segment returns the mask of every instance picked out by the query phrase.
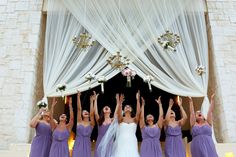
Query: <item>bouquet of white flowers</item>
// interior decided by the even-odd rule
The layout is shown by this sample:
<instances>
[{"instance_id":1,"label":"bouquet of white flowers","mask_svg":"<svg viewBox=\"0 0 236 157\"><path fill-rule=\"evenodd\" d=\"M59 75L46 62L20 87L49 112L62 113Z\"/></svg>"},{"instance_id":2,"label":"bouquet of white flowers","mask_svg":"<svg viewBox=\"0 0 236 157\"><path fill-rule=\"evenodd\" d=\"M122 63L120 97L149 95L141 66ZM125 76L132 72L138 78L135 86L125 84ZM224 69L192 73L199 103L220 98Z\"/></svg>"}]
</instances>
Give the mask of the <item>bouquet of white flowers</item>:
<instances>
[{"instance_id":1,"label":"bouquet of white flowers","mask_svg":"<svg viewBox=\"0 0 236 157\"><path fill-rule=\"evenodd\" d=\"M143 79L146 84L147 82L149 87L150 93L152 91L151 82L151 80L152 82L154 78L150 75L148 75Z\"/></svg>"}]
</instances>

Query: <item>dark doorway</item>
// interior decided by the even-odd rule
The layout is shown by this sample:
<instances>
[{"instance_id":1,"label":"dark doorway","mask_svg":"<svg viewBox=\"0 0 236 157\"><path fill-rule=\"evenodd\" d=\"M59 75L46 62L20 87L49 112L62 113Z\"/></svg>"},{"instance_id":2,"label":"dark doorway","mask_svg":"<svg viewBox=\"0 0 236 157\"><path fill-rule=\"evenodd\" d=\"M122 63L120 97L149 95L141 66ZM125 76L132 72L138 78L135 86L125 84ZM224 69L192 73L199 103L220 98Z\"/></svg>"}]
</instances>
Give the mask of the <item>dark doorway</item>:
<instances>
[{"instance_id":1,"label":"dark doorway","mask_svg":"<svg viewBox=\"0 0 236 157\"><path fill-rule=\"evenodd\" d=\"M126 77L125 77L120 73L105 83L104 86L105 91L102 95L101 91L101 87L99 86L93 88L81 93L81 97L82 109L84 110L85 109L89 111L89 98L93 93L93 91L96 91L96 93L99 93L98 102L98 110L99 114L100 112L104 106L108 105L111 109L114 114L116 104L116 100L115 97L116 93L124 93L125 95L125 100L124 105L126 104L130 104L134 110L135 112L136 110L136 93L139 89L140 90L141 96L144 97L146 105L145 106L145 115L150 114L152 114L155 118L155 120L157 120L159 113L158 105L156 104L155 99L157 99L160 95L161 97L164 112L164 116L168 108L169 99L171 98L175 100L176 102L176 95L171 94L152 86L152 92L149 91L148 84L142 81L144 80L138 76L134 76L136 77L132 80L132 86L130 87L126 87ZM73 98L73 106L75 113L75 124L73 128L73 132L76 133L77 115L77 105L76 107L77 98L76 94L72 96ZM178 105L174 105L172 109L176 112L176 118L180 120L180 113ZM95 126L95 127L92 134L91 139L96 141L97 135L97 126ZM139 126L138 126L136 134L139 142L142 140ZM162 130L161 139L159 140L164 141L165 139L165 135L163 129ZM187 136L189 138L190 133L185 131L186 133L183 132L183 136ZM67 111L68 113L68 109L66 109Z\"/></svg>"}]
</instances>

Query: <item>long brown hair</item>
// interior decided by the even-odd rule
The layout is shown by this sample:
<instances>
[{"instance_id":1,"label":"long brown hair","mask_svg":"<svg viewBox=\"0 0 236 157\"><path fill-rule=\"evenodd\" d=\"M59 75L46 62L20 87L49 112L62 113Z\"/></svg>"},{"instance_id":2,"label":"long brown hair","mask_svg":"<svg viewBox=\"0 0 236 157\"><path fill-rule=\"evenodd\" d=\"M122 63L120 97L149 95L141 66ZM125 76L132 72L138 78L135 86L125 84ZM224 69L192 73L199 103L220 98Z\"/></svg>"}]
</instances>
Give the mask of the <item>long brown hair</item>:
<instances>
[{"instance_id":1,"label":"long brown hair","mask_svg":"<svg viewBox=\"0 0 236 157\"><path fill-rule=\"evenodd\" d=\"M98 125L101 126L105 120L105 118L104 113L103 108L100 113L100 118L98 120Z\"/></svg>"}]
</instances>

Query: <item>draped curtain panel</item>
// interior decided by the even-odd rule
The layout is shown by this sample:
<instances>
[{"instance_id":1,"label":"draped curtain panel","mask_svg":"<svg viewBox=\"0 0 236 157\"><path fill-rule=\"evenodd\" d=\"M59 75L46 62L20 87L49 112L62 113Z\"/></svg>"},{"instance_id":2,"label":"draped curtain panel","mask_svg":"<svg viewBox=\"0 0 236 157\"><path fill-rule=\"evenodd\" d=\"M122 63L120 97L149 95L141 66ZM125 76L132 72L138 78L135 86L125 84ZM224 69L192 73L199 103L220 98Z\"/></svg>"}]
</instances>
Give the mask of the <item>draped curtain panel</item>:
<instances>
[{"instance_id":1,"label":"draped curtain panel","mask_svg":"<svg viewBox=\"0 0 236 157\"><path fill-rule=\"evenodd\" d=\"M46 28L45 46L44 61L43 81L44 87L44 93L46 97L53 96L60 96L60 92L56 92L57 85L66 83L66 89L64 94L68 95L76 93L78 88L81 91L87 90L90 86L89 82L85 78L86 74L90 72L98 76L104 76L109 79L116 75L119 71L112 69L107 65L106 60L110 55L107 50L97 43L92 47L85 49L77 48L75 44L72 42L72 38L76 35L79 36L80 33L84 31L84 29L78 21L62 4L59 0L49 0L48 3L47 21ZM97 86L98 84L96 80L91 80L91 87Z\"/></svg>"},{"instance_id":2,"label":"draped curtain panel","mask_svg":"<svg viewBox=\"0 0 236 157\"><path fill-rule=\"evenodd\" d=\"M55 91L59 83L67 83L65 94L75 94L79 88L82 91L89 89L89 84L84 76L90 72L98 76L104 76L109 79L116 75L119 71L111 68L106 61L110 55L119 51L123 56L127 56L133 62L128 66L135 70L140 77L145 78L148 74L153 77L151 84L156 87L173 94L184 96L201 97L205 97L202 107L203 114L206 114L209 106L209 101L207 97L208 77L208 46L203 3L201 0L152 0L148 1L140 0L60 0L48 0L48 11L46 31L44 66L44 88L45 96L58 96L61 94ZM176 48L177 52L170 52L163 49L156 40L160 35L164 34L166 29L180 36L181 41ZM90 33L97 42L95 46L85 49L76 48L72 41L73 36L78 35L85 29ZM200 65L204 66L207 71L201 75L196 74L195 68ZM91 83L91 87L97 86L98 82L94 79Z\"/></svg>"},{"instance_id":3,"label":"draped curtain panel","mask_svg":"<svg viewBox=\"0 0 236 157\"><path fill-rule=\"evenodd\" d=\"M157 87L171 93L179 95L186 95L198 97L206 96L208 83L208 72L201 76L195 72L195 68L199 65L204 65L208 70L208 51L206 29L203 6L202 1L196 0L152 0L148 1L138 0L79 0L68 0L63 2L67 8L78 20L94 37L99 43L111 53L114 53L118 51L127 56L133 61L130 67L137 71L139 76L144 77L149 74L154 77L152 84ZM177 47L177 52L167 52L157 43L157 37L164 33L167 29L174 33L179 34L181 38L181 42Z\"/></svg>"}]
</instances>

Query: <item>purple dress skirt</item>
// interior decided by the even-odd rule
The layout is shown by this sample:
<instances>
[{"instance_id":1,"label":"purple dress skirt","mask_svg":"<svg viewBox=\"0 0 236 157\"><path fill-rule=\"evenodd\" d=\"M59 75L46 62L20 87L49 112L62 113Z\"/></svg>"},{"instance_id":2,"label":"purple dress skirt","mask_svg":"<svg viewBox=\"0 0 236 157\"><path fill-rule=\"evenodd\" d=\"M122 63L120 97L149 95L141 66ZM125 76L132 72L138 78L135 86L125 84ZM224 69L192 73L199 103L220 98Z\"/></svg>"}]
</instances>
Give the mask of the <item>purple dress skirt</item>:
<instances>
[{"instance_id":1,"label":"purple dress skirt","mask_svg":"<svg viewBox=\"0 0 236 157\"><path fill-rule=\"evenodd\" d=\"M53 139L50 151L49 157L69 157L69 150L68 143L68 139L70 135L70 132L66 129L62 131L61 131L57 129L56 128L53 132Z\"/></svg>"},{"instance_id":2,"label":"purple dress skirt","mask_svg":"<svg viewBox=\"0 0 236 157\"><path fill-rule=\"evenodd\" d=\"M167 126L165 130L166 137L165 142L165 157L186 157L186 153L183 141L182 140L182 136L181 127L179 125L175 127L172 127L168 125Z\"/></svg>"},{"instance_id":3,"label":"purple dress skirt","mask_svg":"<svg viewBox=\"0 0 236 157\"><path fill-rule=\"evenodd\" d=\"M212 139L212 129L209 125L197 126L193 126L191 131L193 139L192 138L191 147L191 151L192 157L218 157L213 140Z\"/></svg>"},{"instance_id":4,"label":"purple dress skirt","mask_svg":"<svg viewBox=\"0 0 236 157\"><path fill-rule=\"evenodd\" d=\"M141 129L142 135L142 141L140 151L140 156L143 157L162 157L162 152L160 142L160 137L161 131L159 127L150 128L150 127L145 126L145 127Z\"/></svg>"},{"instance_id":5,"label":"purple dress skirt","mask_svg":"<svg viewBox=\"0 0 236 157\"><path fill-rule=\"evenodd\" d=\"M36 135L33 139L31 146L30 155L30 157L49 157L49 155L51 144L52 138L51 140L52 133L50 125L46 124L42 122L39 122L36 127Z\"/></svg>"},{"instance_id":6,"label":"purple dress skirt","mask_svg":"<svg viewBox=\"0 0 236 157\"><path fill-rule=\"evenodd\" d=\"M91 142L90 138L93 128L89 125L90 126L77 125L77 130L76 137L73 149L72 156L73 157L90 157L92 156L91 151Z\"/></svg>"},{"instance_id":7,"label":"purple dress skirt","mask_svg":"<svg viewBox=\"0 0 236 157\"><path fill-rule=\"evenodd\" d=\"M103 125L98 126L98 135L95 148L95 152L94 157L99 157L97 150L98 146L100 143L103 137L108 129L110 125L111 124L105 125L101 124Z\"/></svg>"}]
</instances>

